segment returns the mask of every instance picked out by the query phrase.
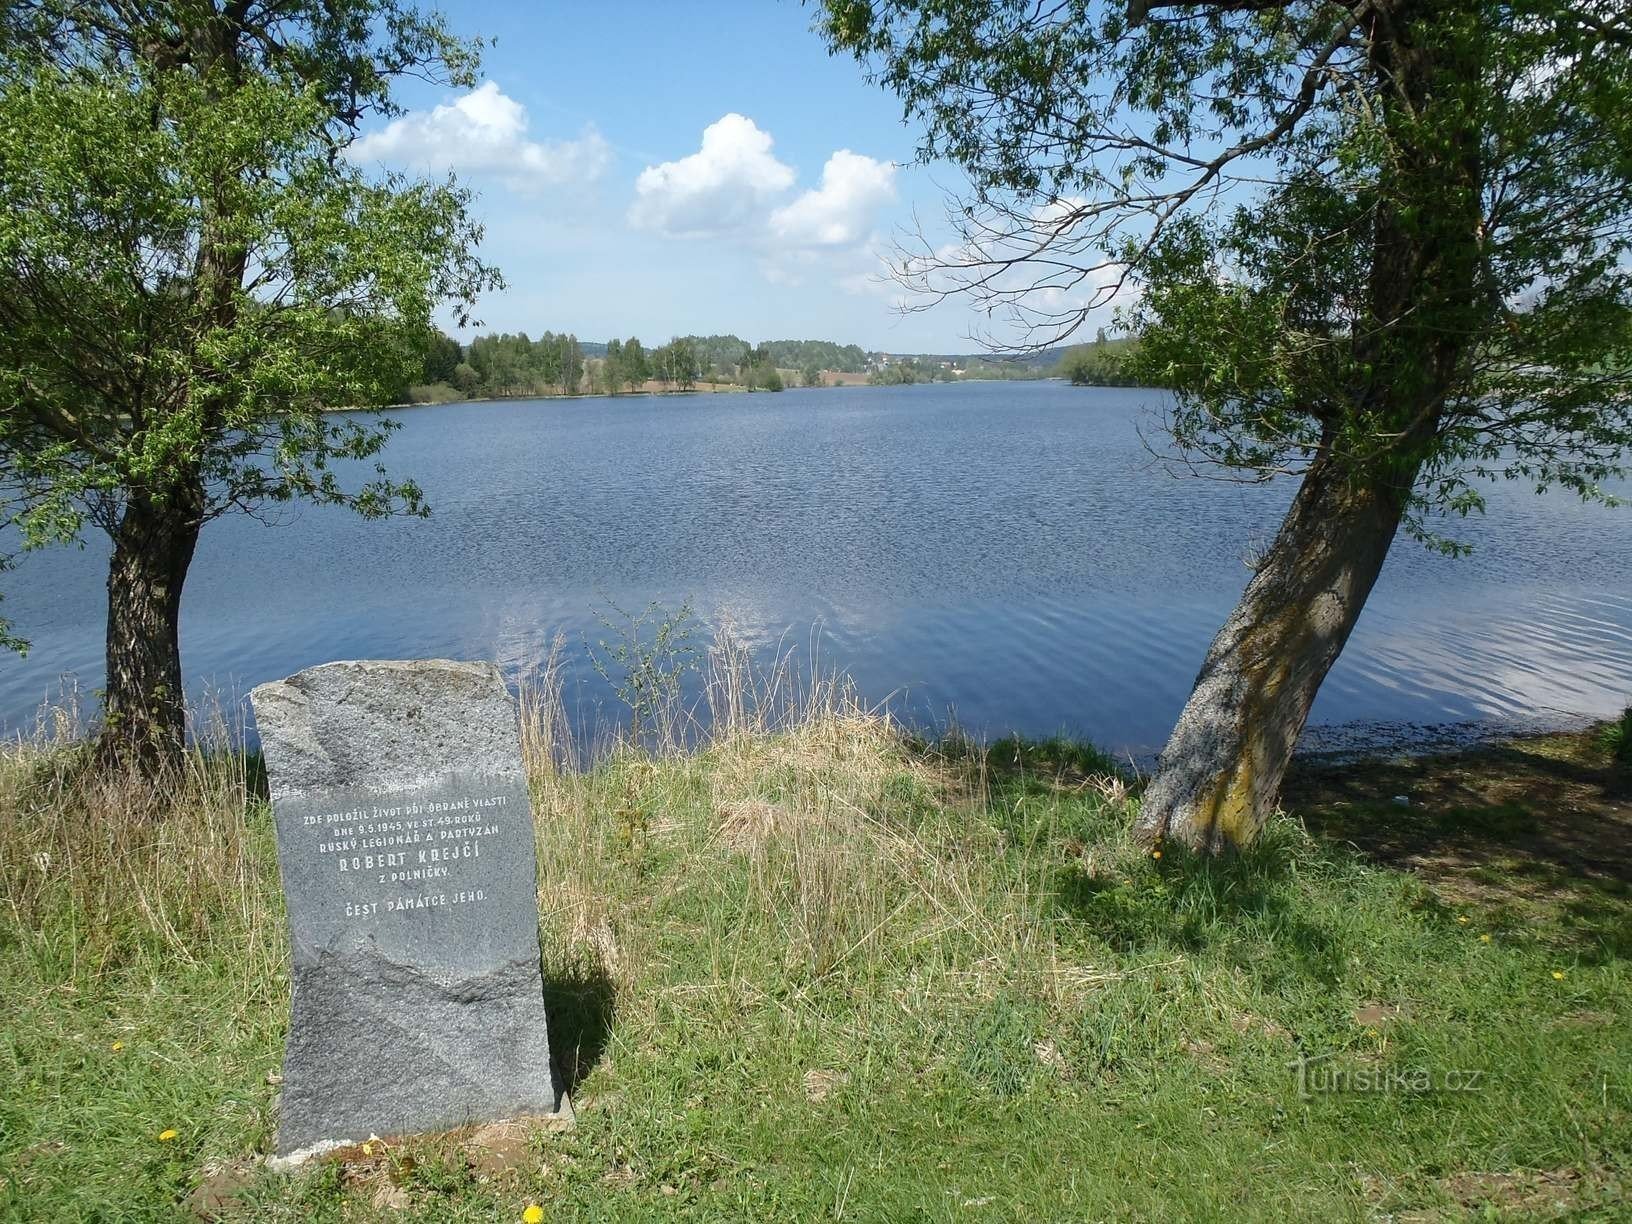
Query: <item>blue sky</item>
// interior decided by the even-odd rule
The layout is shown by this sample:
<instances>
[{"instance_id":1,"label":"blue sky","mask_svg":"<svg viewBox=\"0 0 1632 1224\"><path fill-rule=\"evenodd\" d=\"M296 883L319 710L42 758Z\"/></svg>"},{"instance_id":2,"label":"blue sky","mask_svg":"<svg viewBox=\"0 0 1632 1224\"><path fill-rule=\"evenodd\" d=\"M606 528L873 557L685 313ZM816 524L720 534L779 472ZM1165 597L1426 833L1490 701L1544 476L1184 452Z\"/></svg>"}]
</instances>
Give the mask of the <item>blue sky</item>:
<instances>
[{"instance_id":1,"label":"blue sky","mask_svg":"<svg viewBox=\"0 0 1632 1224\"><path fill-rule=\"evenodd\" d=\"M410 112L389 125L375 123L353 152L360 163L426 172L452 169L481 194L476 210L488 228L483 254L502 269L510 287L480 303L481 330L573 331L586 340L635 334L650 343L683 333L735 332L748 339L825 338L893 351L965 351L980 321L958 302L904 317L894 306L900 290L882 279L879 257L901 227L939 222L945 186L960 182L952 168L912 166L918 131L904 124L898 99L866 81L853 59L831 57L811 27L812 9L789 0L725 3L526 4L445 0L441 6L458 32L490 39L479 88L469 93L408 83L398 93Z\"/></svg>"}]
</instances>

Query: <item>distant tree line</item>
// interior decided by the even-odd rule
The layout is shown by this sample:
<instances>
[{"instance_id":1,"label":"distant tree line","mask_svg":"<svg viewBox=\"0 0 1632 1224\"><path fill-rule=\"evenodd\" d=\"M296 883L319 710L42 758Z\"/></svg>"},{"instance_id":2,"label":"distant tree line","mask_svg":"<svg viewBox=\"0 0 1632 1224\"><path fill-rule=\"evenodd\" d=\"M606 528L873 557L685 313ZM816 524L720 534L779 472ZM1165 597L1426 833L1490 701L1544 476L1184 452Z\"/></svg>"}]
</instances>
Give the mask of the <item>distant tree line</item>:
<instances>
[{"instance_id":1,"label":"distant tree line","mask_svg":"<svg viewBox=\"0 0 1632 1224\"><path fill-rule=\"evenodd\" d=\"M1130 369L1130 361L1137 353L1137 342L1131 337L1109 338L1102 328L1094 342L1068 348L1053 371L1054 376L1068 379L1072 384L1081 386L1140 385L1141 381Z\"/></svg>"},{"instance_id":2,"label":"distant tree line","mask_svg":"<svg viewBox=\"0 0 1632 1224\"><path fill-rule=\"evenodd\" d=\"M575 336L547 332L536 340L529 340L525 333L478 337L465 348L463 361L456 365L451 383L464 395L483 394L505 396L528 395L549 392L575 394L581 389L585 366L584 354Z\"/></svg>"},{"instance_id":3,"label":"distant tree line","mask_svg":"<svg viewBox=\"0 0 1632 1224\"><path fill-rule=\"evenodd\" d=\"M914 358L900 358L872 370L868 379L869 384L877 386L906 385L924 382L944 381L955 381L958 376L950 366Z\"/></svg>"},{"instance_id":4,"label":"distant tree line","mask_svg":"<svg viewBox=\"0 0 1632 1224\"><path fill-rule=\"evenodd\" d=\"M615 339L607 343L604 355L594 366L591 380L595 390L611 395L642 390L646 382L656 380L676 390L690 390L695 387L700 373L696 351L690 339L682 337L648 351L637 337L621 341Z\"/></svg>"},{"instance_id":5,"label":"distant tree line","mask_svg":"<svg viewBox=\"0 0 1632 1224\"><path fill-rule=\"evenodd\" d=\"M1047 378L1055 375L1055 369L1051 366L1016 358L993 357L989 360L968 357L944 358L929 356L893 357L888 364L880 364L870 372L868 381L872 385L883 386L919 383L979 380L1027 381Z\"/></svg>"},{"instance_id":6,"label":"distant tree line","mask_svg":"<svg viewBox=\"0 0 1632 1224\"><path fill-rule=\"evenodd\" d=\"M868 369L868 354L859 347L820 340L779 340L753 345L734 335L680 336L650 350L636 337L599 343L578 340L575 335L547 333L535 340L523 333L482 336L465 345L441 333L431 341L419 384L402 388L402 400L443 401L466 397L514 397L538 395L596 393L614 395L642 390L647 382L656 381L673 390L692 390L700 383L742 386L749 390L781 391L795 373L802 386L825 386L827 371L859 373Z\"/></svg>"},{"instance_id":7,"label":"distant tree line","mask_svg":"<svg viewBox=\"0 0 1632 1224\"><path fill-rule=\"evenodd\" d=\"M841 345L827 340L773 340L754 346L734 335L686 336L695 346L702 370L724 374L740 370L745 367L766 365L785 370L861 373L868 369L868 353L856 345Z\"/></svg>"},{"instance_id":8,"label":"distant tree line","mask_svg":"<svg viewBox=\"0 0 1632 1224\"><path fill-rule=\"evenodd\" d=\"M474 397L597 394L614 395L639 392L655 381L668 390L689 391L701 384L739 386L751 391L780 391L792 382L808 387L824 386L829 372L868 373L868 383L879 386L967 380L1023 380L1058 377L1079 385L1139 385L1130 365L1139 348L1132 337L1108 337L1102 328L1093 342L1065 349L1051 365L1052 352L1018 359L918 355L883 358L875 365L861 347L818 340L782 340L751 344L734 335L682 336L650 349L636 336L604 343L579 341L575 335L547 332L535 340L523 333L480 336L467 345L440 333L429 344L420 385L404 389L401 398L432 401Z\"/></svg>"}]
</instances>

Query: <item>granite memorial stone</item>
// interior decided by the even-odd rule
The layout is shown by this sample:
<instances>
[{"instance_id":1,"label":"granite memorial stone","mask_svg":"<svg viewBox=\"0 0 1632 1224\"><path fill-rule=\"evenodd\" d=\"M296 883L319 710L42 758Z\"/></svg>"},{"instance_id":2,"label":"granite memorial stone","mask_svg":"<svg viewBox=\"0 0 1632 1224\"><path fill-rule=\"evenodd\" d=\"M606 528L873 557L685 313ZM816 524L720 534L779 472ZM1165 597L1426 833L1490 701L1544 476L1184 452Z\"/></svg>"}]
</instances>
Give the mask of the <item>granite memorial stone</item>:
<instances>
[{"instance_id":1,"label":"granite memorial stone","mask_svg":"<svg viewBox=\"0 0 1632 1224\"><path fill-rule=\"evenodd\" d=\"M335 662L256 688L251 695L268 774L292 944L292 1001L276 1147L284 1163L365 1139L523 1117L571 1119L570 1106L551 1060L540 969L534 837L514 703L492 664L431 660Z\"/></svg>"}]
</instances>

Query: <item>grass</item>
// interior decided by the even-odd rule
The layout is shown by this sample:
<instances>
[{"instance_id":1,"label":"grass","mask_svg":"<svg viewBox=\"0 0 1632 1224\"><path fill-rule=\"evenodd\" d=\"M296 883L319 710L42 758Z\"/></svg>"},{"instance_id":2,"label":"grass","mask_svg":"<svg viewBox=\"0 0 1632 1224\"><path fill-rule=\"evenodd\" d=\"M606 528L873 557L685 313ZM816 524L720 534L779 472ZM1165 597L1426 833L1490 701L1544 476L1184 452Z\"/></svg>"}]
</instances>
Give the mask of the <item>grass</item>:
<instances>
[{"instance_id":1,"label":"grass","mask_svg":"<svg viewBox=\"0 0 1632 1224\"><path fill-rule=\"evenodd\" d=\"M828 684L800 694L749 680L731 663L712 678L717 732L690 751L617 748L578 769L547 688L527 702L524 742L536 793L542 942L553 1034L580 1116L570 1134L415 1138L287 1176L264 1171L287 1006L287 953L270 824L253 760L201 748L153 821L138 788L89 773L79 753L58 743L24 744L0 757L0 1214L22 1219L507 1220L537 1201L550 1219L1287 1219L1622 1218L1632 1163L1632 1054L1626 882L1560 867L1542 906L1514 908L1535 882L1507 852L1432 873L1385 849L1396 844L1504 845L1566 818L1535 797L1432 792L1447 766L1423 762L1410 808L1375 762L1293 783L1294 815L1274 822L1253 852L1218 864L1144 854L1127 837L1137 795L1097 752L1075 743L921 744ZM1292 1063L1302 1055L1350 1088L1301 1096ZM1607 748L1576 736L1571 768L1610 776Z\"/></svg>"},{"instance_id":2,"label":"grass","mask_svg":"<svg viewBox=\"0 0 1632 1224\"><path fill-rule=\"evenodd\" d=\"M1619 718L1605 725L1599 734L1599 744L1603 751L1608 754L1621 781L1632 780L1632 707L1628 707Z\"/></svg>"}]
</instances>

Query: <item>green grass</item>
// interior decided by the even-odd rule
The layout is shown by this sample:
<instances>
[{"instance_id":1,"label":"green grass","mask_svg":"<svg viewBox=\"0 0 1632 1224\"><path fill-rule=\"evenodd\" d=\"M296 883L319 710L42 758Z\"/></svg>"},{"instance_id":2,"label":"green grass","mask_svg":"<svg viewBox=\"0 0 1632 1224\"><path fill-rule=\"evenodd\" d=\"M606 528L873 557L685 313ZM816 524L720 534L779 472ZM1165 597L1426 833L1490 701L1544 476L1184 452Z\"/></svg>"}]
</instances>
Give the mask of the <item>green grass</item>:
<instances>
[{"instance_id":1,"label":"green grass","mask_svg":"<svg viewBox=\"0 0 1632 1224\"><path fill-rule=\"evenodd\" d=\"M221 1219L515 1219L535 1200L553 1219L1272 1219L1495 1218L1619 1218L1632 1164L1632 984L1614 932L1627 922L1624 900L1573 924L1503 924L1484 902L1452 903L1416 878L1278 819L1252 853L1221 863L1149 857L1127 839L1136 799L1094 751L1071 743L924 746L859 712L832 707L777 727L725 733L696 753L619 753L587 772L557 772L534 750L543 950L555 1045L574 1084L577 1130L532 1138L518 1170L491 1172L455 1138L410 1140L384 1154L277 1176L252 1163L269 1145L288 986L269 814L231 758L201 759L159 823L136 821L122 790L87 779L58 749L11 753L0 772L0 1218L185 1219L187 1195L225 1169L237 1179ZM1341 1071L1429 1076L1434 1090L1300 1094L1290 1062L1303 1053ZM1443 1090L1457 1072L1479 1074L1475 1091Z\"/></svg>"},{"instance_id":2,"label":"green grass","mask_svg":"<svg viewBox=\"0 0 1632 1224\"><path fill-rule=\"evenodd\" d=\"M1617 772L1625 779L1632 778L1632 707L1628 707L1619 718L1605 725L1600 734L1600 745L1609 756Z\"/></svg>"}]
</instances>

